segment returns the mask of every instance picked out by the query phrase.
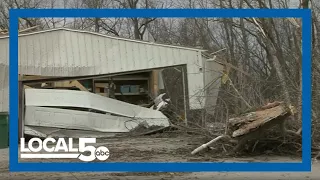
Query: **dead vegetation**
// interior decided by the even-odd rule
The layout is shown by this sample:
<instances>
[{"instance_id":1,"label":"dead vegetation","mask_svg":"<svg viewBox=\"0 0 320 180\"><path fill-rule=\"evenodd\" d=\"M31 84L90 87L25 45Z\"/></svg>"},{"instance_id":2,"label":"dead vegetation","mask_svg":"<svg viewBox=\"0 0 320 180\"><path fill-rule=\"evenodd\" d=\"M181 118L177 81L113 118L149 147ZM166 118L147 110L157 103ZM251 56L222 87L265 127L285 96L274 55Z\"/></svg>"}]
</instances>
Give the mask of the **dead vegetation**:
<instances>
[{"instance_id":1,"label":"dead vegetation","mask_svg":"<svg viewBox=\"0 0 320 180\"><path fill-rule=\"evenodd\" d=\"M227 128L224 134L217 137L207 143L202 145L190 153L195 154L204 149L214 145L213 144L222 139L226 140L226 142L231 143L237 145L233 148L232 152L237 153L242 151L250 146L250 142L254 142L251 152L254 152L257 145L263 141L264 143L271 140L269 136L275 132L279 135L272 138L275 139L279 138L282 136L286 136L294 134L296 137L294 139L301 140L299 133L293 133L285 128L285 122L291 114L290 109L285 107L282 102L274 102L262 107L255 111L243 114L243 115L229 119L227 123ZM277 130L276 126L280 127ZM273 146L274 148L273 143L269 143ZM227 151L224 147L223 150ZM278 130L279 133L276 132Z\"/></svg>"},{"instance_id":2,"label":"dead vegetation","mask_svg":"<svg viewBox=\"0 0 320 180\"><path fill-rule=\"evenodd\" d=\"M203 137L202 142L207 142L201 145L200 144L201 142L197 141L200 146L190 151L192 155L197 156L197 154L209 153L210 154L219 154L223 156L231 156L240 155L244 156L253 155L286 155L301 156L302 141L301 132L301 128L296 131L287 128L287 121L292 121L292 117L296 111L294 107L287 107L284 102L275 101L264 106L254 108L250 111L239 115L229 119L222 128L218 123L216 128L211 128L194 125L187 126L181 123L172 123L171 129L162 130L155 129L151 129L149 134L145 133L139 135L147 135L160 133L159 136L165 136L165 134L174 133L180 134L181 137L184 134L191 134L196 138ZM318 149L317 147L312 147L315 154ZM193 144L195 148L197 143Z\"/></svg>"}]
</instances>

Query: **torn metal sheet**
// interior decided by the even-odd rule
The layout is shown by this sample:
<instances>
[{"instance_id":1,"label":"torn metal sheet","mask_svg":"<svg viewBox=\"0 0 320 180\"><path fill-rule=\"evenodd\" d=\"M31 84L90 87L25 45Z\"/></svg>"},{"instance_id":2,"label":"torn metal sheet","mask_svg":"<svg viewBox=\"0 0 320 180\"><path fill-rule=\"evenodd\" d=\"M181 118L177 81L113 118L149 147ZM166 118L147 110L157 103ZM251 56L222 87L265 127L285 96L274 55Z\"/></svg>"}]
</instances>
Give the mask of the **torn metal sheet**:
<instances>
[{"instance_id":1,"label":"torn metal sheet","mask_svg":"<svg viewBox=\"0 0 320 180\"><path fill-rule=\"evenodd\" d=\"M54 108L27 106L25 116L25 125L33 126L54 127L58 128L77 129L94 131L105 132L129 132L132 128L136 127L139 123L146 122L149 126L153 125L162 126L169 126L168 118L133 118L117 116L109 114L104 114L74 110Z\"/></svg>"},{"instance_id":2,"label":"torn metal sheet","mask_svg":"<svg viewBox=\"0 0 320 180\"><path fill-rule=\"evenodd\" d=\"M166 107L170 101L170 98L165 98L166 94L167 93L162 93L164 94L161 94L154 99L154 105L150 108L153 109L154 109L158 111L161 110L161 109Z\"/></svg>"},{"instance_id":3,"label":"torn metal sheet","mask_svg":"<svg viewBox=\"0 0 320 180\"><path fill-rule=\"evenodd\" d=\"M135 105L109 98L96 94L88 92L82 91L67 90L55 89L25 89L25 105L28 106L51 107L70 107L91 109L114 114L127 117L136 118L162 119L167 117L161 113L161 112Z\"/></svg>"},{"instance_id":4,"label":"torn metal sheet","mask_svg":"<svg viewBox=\"0 0 320 180\"><path fill-rule=\"evenodd\" d=\"M97 132L108 132L119 133L128 132L143 122L148 124L150 126L159 126L168 127L170 124L168 119L162 112L138 106L112 99L92 93L81 91L66 90L46 89L26 89L25 126L42 127L47 127L68 129L94 131Z\"/></svg>"}]
</instances>

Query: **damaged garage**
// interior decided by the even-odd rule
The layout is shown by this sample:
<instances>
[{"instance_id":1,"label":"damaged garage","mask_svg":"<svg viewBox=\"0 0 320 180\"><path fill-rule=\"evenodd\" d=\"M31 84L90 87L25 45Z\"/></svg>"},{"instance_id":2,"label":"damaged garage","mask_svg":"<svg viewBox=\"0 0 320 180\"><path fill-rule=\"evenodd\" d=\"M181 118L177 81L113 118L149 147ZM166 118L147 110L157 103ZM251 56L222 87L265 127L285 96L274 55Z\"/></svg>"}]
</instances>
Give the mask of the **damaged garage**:
<instances>
[{"instance_id":1,"label":"damaged garage","mask_svg":"<svg viewBox=\"0 0 320 180\"><path fill-rule=\"evenodd\" d=\"M29 135L42 137L57 136L77 137L82 136L105 136L116 133L125 133L143 123L152 126L169 127L170 119L158 109L169 102L181 106L178 114L183 122L188 123L188 112L195 110L203 109L213 114L218 92L218 88L214 91L207 91L212 86L219 87L219 78L224 66L203 50L183 47L166 45L109 36L92 32L61 28L22 34L19 35L19 98L20 102L19 113L19 136ZM0 112L8 112L8 77L9 55L8 36L0 37L0 86ZM180 80L172 80L172 73L181 75ZM179 100L172 90L179 89ZM165 94L167 98L161 98Z\"/></svg>"}]
</instances>

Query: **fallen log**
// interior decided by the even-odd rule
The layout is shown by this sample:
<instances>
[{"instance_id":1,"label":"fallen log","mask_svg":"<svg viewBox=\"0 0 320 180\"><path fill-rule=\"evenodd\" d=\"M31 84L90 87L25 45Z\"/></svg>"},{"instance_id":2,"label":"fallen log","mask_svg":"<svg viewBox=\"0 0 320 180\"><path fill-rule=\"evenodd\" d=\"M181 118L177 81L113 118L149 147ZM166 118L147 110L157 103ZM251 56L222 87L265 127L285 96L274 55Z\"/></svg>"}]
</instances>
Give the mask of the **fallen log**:
<instances>
[{"instance_id":1,"label":"fallen log","mask_svg":"<svg viewBox=\"0 0 320 180\"><path fill-rule=\"evenodd\" d=\"M253 131L259 130L259 128L263 127L263 129L268 128L272 126L277 124L281 124L285 119L291 115L290 109L285 107L284 103L279 102L275 102L262 107L256 111L247 113L241 116L234 118L229 119L228 124L227 123L228 130L231 135L232 138L234 138L242 136L247 134Z\"/></svg>"},{"instance_id":2,"label":"fallen log","mask_svg":"<svg viewBox=\"0 0 320 180\"><path fill-rule=\"evenodd\" d=\"M295 132L291 130L287 130L284 125L287 118L293 114L291 108L286 107L284 103L276 101L276 102L267 104L267 105L257 109L254 111L229 119L227 123L227 130L224 134L217 137L207 143L202 145L194 150L193 150L191 154L195 154L206 148L212 144L222 139L228 139L229 142L237 142L237 145L234 150L235 152L241 149L245 145L248 140L258 139L263 135L266 130L278 125L282 134L290 133L295 135L300 136L301 131Z\"/></svg>"}]
</instances>

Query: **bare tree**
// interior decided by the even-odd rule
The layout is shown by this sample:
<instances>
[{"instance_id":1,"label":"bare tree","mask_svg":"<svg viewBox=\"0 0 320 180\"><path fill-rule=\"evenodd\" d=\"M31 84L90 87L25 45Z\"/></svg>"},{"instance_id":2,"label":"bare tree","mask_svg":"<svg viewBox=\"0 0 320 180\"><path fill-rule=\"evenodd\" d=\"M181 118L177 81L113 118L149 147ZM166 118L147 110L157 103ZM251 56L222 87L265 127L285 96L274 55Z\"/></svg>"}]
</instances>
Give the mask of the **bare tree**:
<instances>
[{"instance_id":1,"label":"bare tree","mask_svg":"<svg viewBox=\"0 0 320 180\"><path fill-rule=\"evenodd\" d=\"M137 18L133 17L135 18L130 18L133 26L134 38L135 39L139 39L143 40L144 35L147 29L149 24L155 20L157 18ZM150 8L154 8L153 2L146 0L143 3L142 0L117 0L122 7L125 8L135 9L140 8L146 8L146 9Z\"/></svg>"}]
</instances>

